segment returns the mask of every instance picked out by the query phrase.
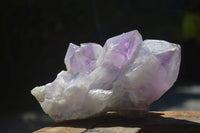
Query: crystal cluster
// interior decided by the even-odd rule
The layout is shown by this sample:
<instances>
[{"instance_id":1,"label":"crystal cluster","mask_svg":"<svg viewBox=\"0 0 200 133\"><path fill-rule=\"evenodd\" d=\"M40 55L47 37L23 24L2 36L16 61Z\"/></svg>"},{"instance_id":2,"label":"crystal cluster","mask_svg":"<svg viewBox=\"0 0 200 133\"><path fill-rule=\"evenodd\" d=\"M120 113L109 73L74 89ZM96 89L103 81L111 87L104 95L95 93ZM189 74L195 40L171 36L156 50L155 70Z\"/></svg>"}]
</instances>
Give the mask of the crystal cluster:
<instances>
[{"instance_id":1,"label":"crystal cluster","mask_svg":"<svg viewBox=\"0 0 200 133\"><path fill-rule=\"evenodd\" d=\"M108 39L103 48L101 45L94 43L86 43L80 44L80 46L70 43L67 53L64 60L67 70L68 71L61 71L53 82L39 87L35 87L31 92L39 102L42 108L50 117L56 121L59 121L75 119L82 119L110 111L115 111L125 115L128 112L139 112L147 111L150 104L162 96L173 84L176 80L178 75L181 57L180 54L180 46L176 44L161 40L143 40L141 34L136 30L134 30Z\"/></svg>"}]
</instances>

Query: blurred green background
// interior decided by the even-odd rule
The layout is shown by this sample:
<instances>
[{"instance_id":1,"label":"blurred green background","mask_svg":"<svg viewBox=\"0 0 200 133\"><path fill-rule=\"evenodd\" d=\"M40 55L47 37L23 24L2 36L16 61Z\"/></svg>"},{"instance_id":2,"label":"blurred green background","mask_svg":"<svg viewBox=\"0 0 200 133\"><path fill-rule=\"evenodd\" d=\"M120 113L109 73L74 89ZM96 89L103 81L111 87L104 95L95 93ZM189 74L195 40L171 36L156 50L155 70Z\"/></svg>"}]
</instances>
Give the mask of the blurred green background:
<instances>
[{"instance_id":1,"label":"blurred green background","mask_svg":"<svg viewBox=\"0 0 200 133\"><path fill-rule=\"evenodd\" d=\"M0 111L2 115L18 114L29 111L35 111L42 112L41 108L34 97L30 94L30 90L36 86L43 85L54 80L58 72L65 69L64 61L64 57L70 42L77 44L84 42L95 42L103 45L107 38L129 31L136 29L141 33L144 39L159 39L180 44L182 48L182 59L180 73L175 86L158 101L153 104L151 110L167 110L174 106L181 105L189 99L193 99L200 100L200 37L200 0L60 0L56 1L50 0L9 0L0 4L1 16L1 39L0 52L1 62L0 60L2 82L1 89L1 95L0 99L3 106ZM176 93L177 88L185 88L186 93ZM197 86L192 94L187 91L191 86ZM199 108L184 107L179 109L189 110L188 109L198 110ZM195 107L200 106L195 104ZM166 100L171 98L172 100Z\"/></svg>"}]
</instances>

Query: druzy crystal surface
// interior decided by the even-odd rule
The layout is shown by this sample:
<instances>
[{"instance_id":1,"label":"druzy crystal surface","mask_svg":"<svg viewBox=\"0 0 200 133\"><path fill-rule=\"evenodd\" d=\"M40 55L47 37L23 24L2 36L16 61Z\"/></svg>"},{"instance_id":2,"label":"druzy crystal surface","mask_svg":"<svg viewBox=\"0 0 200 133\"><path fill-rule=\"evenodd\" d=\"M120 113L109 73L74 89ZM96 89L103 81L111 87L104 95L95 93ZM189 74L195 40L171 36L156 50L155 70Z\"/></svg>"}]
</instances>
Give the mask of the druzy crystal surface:
<instances>
[{"instance_id":1,"label":"druzy crystal surface","mask_svg":"<svg viewBox=\"0 0 200 133\"><path fill-rule=\"evenodd\" d=\"M78 46L70 42L67 53L64 60L67 70L68 71L61 71L53 82L39 87L35 87L31 92L39 102L42 108L50 117L56 121L59 121L75 119L81 119L93 116L110 111L115 111L125 115L128 111L130 115L134 115L134 112L143 112L148 111L148 108L151 103L158 99L173 85L177 78L181 59L180 52L180 46L176 44L161 40L143 40L141 34L136 30L134 30L108 39L103 48L101 45L94 43L83 43Z\"/></svg>"}]
</instances>

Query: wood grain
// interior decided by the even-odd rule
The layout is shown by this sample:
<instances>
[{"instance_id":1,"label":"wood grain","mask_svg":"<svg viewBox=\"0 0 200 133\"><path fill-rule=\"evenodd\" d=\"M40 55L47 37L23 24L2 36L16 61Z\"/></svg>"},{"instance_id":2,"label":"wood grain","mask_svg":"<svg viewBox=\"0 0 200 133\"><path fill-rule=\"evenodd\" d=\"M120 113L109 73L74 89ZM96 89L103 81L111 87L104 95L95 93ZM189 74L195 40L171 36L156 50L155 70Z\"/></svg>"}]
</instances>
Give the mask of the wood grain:
<instances>
[{"instance_id":1,"label":"wood grain","mask_svg":"<svg viewBox=\"0 0 200 133\"><path fill-rule=\"evenodd\" d=\"M57 123L48 127L45 127L41 129L34 132L35 133L180 133L196 133L194 132L200 133L200 111L166 111L160 112L156 111L152 111L147 114L143 117L139 118L126 118L122 117L115 113L108 113L102 116L97 117L88 119L80 120L74 120Z\"/></svg>"}]
</instances>

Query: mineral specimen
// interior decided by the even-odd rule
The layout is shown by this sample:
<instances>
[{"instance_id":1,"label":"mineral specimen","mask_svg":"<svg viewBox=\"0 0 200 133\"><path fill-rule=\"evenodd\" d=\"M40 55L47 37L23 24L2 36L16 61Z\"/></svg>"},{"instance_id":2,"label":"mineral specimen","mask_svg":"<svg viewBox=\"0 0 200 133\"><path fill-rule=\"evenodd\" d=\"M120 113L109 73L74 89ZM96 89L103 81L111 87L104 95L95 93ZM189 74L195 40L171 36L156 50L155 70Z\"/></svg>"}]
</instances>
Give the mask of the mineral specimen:
<instances>
[{"instance_id":1,"label":"mineral specimen","mask_svg":"<svg viewBox=\"0 0 200 133\"><path fill-rule=\"evenodd\" d=\"M56 121L59 121L75 119L81 119L93 116L110 111L115 111L125 115L130 111L134 116L134 112L143 112L147 111L150 104L159 98L173 85L176 80L178 75L181 57L180 54L180 46L176 44L161 40L142 40L142 37L138 31L134 30L111 38L107 40L103 48L99 44L91 43L84 43L79 46L70 43L67 53L64 60L68 71L61 71L53 82L39 87L35 87L31 92L39 102L42 108L50 117Z\"/></svg>"}]
</instances>

